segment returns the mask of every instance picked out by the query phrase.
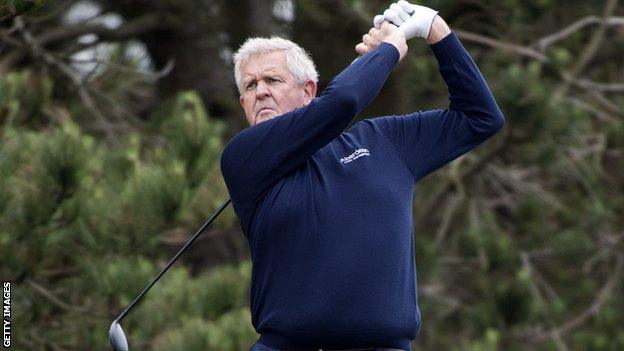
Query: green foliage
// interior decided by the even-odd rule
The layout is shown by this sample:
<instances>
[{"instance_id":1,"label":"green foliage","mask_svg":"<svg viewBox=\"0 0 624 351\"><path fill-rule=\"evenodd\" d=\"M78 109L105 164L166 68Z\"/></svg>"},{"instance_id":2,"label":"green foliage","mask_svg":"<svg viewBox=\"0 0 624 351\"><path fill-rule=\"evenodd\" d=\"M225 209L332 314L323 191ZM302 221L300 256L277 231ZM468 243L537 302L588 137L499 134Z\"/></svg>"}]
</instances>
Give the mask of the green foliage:
<instances>
[{"instance_id":1,"label":"green foliage","mask_svg":"<svg viewBox=\"0 0 624 351\"><path fill-rule=\"evenodd\" d=\"M27 127L37 126L36 112L42 108L42 101L7 91L9 98L3 100L0 109L11 113L4 120L3 138L0 144L0 210L0 241L2 245L3 275L17 283L20 291L28 291L27 281L50 290L45 294L49 299L41 299L44 290L34 288L16 302L16 309L33 308L33 312L20 315L20 323L32 325L42 314L55 312L60 320L83 319L71 332L86 338L68 337L68 331L44 331L42 324L32 330L53 340L70 340L77 345L91 344L106 345L105 333L90 334L87 330L105 330L113 315L130 302L154 276L161 264L154 264L155 260L171 256L168 250L163 250L162 240L170 228L184 228L188 233L213 212L227 194L220 176L218 161L222 143L223 124L210 119L194 93L183 93L176 99L177 104L168 107L162 125L148 134L129 133L111 146L98 142L70 118L49 125L40 132ZM184 269L172 271L168 276L145 302L148 311L162 311L157 318L137 312L135 316L148 321L145 329L134 325L130 317L128 325L138 340L149 340L166 330L176 333L170 322L178 320L181 330L192 327L182 322L188 317L211 323L211 345L232 344L227 350L236 350L242 342L250 344L254 334L245 310L248 299L249 263L234 267L218 267L212 271L191 278ZM87 307L59 308L54 295L61 296L68 305L87 306L98 318L85 320L80 311ZM2 84L23 85L30 72L6 76ZM233 225L233 215L223 215L215 227ZM16 345L27 345L27 334L16 333ZM23 106L38 102L32 111ZM192 344L201 340L183 338ZM76 275L64 272L81 272Z\"/></svg>"},{"instance_id":2,"label":"green foliage","mask_svg":"<svg viewBox=\"0 0 624 351\"><path fill-rule=\"evenodd\" d=\"M242 308L225 314L220 318L213 322L195 318L184 321L182 327L170 332L164 334L155 340L154 350L213 350L217 351L238 350L246 350L256 340L258 336L248 323L241 323L241 321L249 320L251 317L247 308Z\"/></svg>"},{"instance_id":3,"label":"green foliage","mask_svg":"<svg viewBox=\"0 0 624 351\"><path fill-rule=\"evenodd\" d=\"M136 235L137 239L149 240L154 238L153 233L163 229L166 224L174 222L180 208L184 205L186 198L185 190L188 186L184 174L181 162L175 160L162 164L137 165L132 176L128 179L121 194L124 214L126 221L123 226L123 231L129 235Z\"/></svg>"},{"instance_id":4,"label":"green foliage","mask_svg":"<svg viewBox=\"0 0 624 351\"><path fill-rule=\"evenodd\" d=\"M549 87L544 83L545 79L542 64L535 62L524 67L517 65L512 65L503 72L497 91L497 99L503 111L510 117L508 121L515 137L523 141L552 140L559 138L571 138L578 132L580 127L586 126L587 120L587 115L577 108L571 105L563 105L549 93ZM540 143L526 146L540 147L536 152L552 152ZM549 161L548 156L543 161ZM535 152L527 155L533 156Z\"/></svg>"},{"instance_id":5,"label":"green foliage","mask_svg":"<svg viewBox=\"0 0 624 351\"><path fill-rule=\"evenodd\" d=\"M44 0L0 0L0 19L4 19L29 13L30 12L34 12L42 8L46 1Z\"/></svg>"},{"instance_id":6,"label":"green foliage","mask_svg":"<svg viewBox=\"0 0 624 351\"><path fill-rule=\"evenodd\" d=\"M608 147L615 149L620 149L624 148L624 121L618 121L608 126L608 129L606 130L607 142Z\"/></svg>"},{"instance_id":7,"label":"green foliage","mask_svg":"<svg viewBox=\"0 0 624 351\"><path fill-rule=\"evenodd\" d=\"M38 119L38 117L44 107L51 102L53 87L53 81L45 75L30 70L10 71L7 75L0 78L0 105L2 108L0 111L0 123L8 127L16 125L35 125L46 119Z\"/></svg>"},{"instance_id":8,"label":"green foliage","mask_svg":"<svg viewBox=\"0 0 624 351\"><path fill-rule=\"evenodd\" d=\"M210 345L209 349L222 350L238 350L252 344L257 335L249 323L250 318L247 306L251 266L249 262L243 262L236 266L224 266L218 267L208 273L192 278L184 268L175 268L168 273L141 306L128 317L126 330L131 330L132 339L146 342L155 336L160 335L154 342L154 349L169 349L173 348L190 349L195 345ZM127 298L135 296L136 292L128 293Z\"/></svg>"},{"instance_id":9,"label":"green foliage","mask_svg":"<svg viewBox=\"0 0 624 351\"><path fill-rule=\"evenodd\" d=\"M171 148L171 152L179 158L187 161L185 165L185 171L189 178L192 185L197 185L210 170L210 166L218 161L222 145L220 136L224 130L224 124L216 120L209 122L203 104L199 96L193 92L186 92L177 95L175 99L167 104L159 113L163 117L175 115L177 119L165 118L159 127L161 133L167 140Z\"/></svg>"},{"instance_id":10,"label":"green foliage","mask_svg":"<svg viewBox=\"0 0 624 351\"><path fill-rule=\"evenodd\" d=\"M136 296L151 278L154 277L156 270L152 263L144 257L122 257L109 262L96 259L92 262L84 262L84 268L85 278L93 284L92 287L99 295L106 296L117 297L118 304L122 306L130 303L132 296Z\"/></svg>"}]
</instances>

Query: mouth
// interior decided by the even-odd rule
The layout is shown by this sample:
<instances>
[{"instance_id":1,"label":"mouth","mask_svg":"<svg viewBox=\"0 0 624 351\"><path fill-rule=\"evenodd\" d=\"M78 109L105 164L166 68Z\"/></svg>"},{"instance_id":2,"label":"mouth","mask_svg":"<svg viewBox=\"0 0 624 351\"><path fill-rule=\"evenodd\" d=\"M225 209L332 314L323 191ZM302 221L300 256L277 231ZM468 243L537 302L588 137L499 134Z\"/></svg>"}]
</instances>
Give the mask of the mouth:
<instances>
[{"instance_id":1,"label":"mouth","mask_svg":"<svg viewBox=\"0 0 624 351\"><path fill-rule=\"evenodd\" d=\"M256 114L256 116L258 116L264 113L272 112L276 112L276 110L272 108L266 107L262 107Z\"/></svg>"},{"instance_id":2,"label":"mouth","mask_svg":"<svg viewBox=\"0 0 624 351\"><path fill-rule=\"evenodd\" d=\"M267 107L263 107L256 113L255 120L255 124L265 121L269 120L275 117L279 114L275 109Z\"/></svg>"}]
</instances>

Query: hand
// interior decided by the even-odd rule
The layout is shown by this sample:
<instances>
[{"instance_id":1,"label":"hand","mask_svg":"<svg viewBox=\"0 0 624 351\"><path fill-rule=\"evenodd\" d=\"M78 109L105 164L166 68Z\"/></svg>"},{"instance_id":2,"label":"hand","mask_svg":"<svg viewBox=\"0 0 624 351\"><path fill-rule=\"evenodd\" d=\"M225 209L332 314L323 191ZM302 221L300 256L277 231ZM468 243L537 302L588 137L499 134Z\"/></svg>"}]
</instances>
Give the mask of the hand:
<instances>
[{"instance_id":1,"label":"hand","mask_svg":"<svg viewBox=\"0 0 624 351\"><path fill-rule=\"evenodd\" d=\"M388 9L384 11L383 15L377 15L374 19L374 26L378 29L383 21L388 21L399 27L403 32L408 40L414 37L418 37L428 39L434 18L436 17L438 12L430 8L411 4L405 0L401 0L396 3L393 3Z\"/></svg>"},{"instance_id":2,"label":"hand","mask_svg":"<svg viewBox=\"0 0 624 351\"><path fill-rule=\"evenodd\" d=\"M369 32L363 36L362 43L360 43L355 47L358 54L363 55L373 50L383 42L392 44L399 52L399 61L401 61L406 54L408 49L404 33L394 25L388 22L385 22L380 24L379 28L372 27Z\"/></svg>"}]
</instances>

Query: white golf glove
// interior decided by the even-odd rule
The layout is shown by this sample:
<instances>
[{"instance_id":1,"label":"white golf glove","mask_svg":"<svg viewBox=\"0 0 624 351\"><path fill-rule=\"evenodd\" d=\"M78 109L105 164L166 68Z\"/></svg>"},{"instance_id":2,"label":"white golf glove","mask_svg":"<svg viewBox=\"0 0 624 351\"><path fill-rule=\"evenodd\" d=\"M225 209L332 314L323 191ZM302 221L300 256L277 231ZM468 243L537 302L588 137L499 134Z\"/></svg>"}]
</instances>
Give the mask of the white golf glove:
<instances>
[{"instance_id":1,"label":"white golf glove","mask_svg":"<svg viewBox=\"0 0 624 351\"><path fill-rule=\"evenodd\" d=\"M398 26L403 32L408 40L414 37L418 37L427 39L434 19L438 12L430 8L424 6L414 5L404 0L401 0L396 3L391 4L389 8L384 11L383 15L377 15L374 19L374 24L375 28L379 29L383 21L386 20Z\"/></svg>"}]
</instances>

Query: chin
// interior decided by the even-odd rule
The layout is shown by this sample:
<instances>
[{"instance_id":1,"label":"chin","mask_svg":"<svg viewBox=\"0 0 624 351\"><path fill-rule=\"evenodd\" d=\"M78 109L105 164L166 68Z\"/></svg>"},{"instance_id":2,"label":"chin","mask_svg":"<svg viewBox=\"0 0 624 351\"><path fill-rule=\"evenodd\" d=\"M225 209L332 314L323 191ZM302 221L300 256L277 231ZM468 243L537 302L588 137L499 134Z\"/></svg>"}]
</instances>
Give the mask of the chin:
<instances>
[{"instance_id":1,"label":"chin","mask_svg":"<svg viewBox=\"0 0 624 351\"><path fill-rule=\"evenodd\" d=\"M267 114L259 116L258 116L256 120L257 120L256 124L266 121L267 121L274 118L278 116L278 114L277 113L273 113L271 114Z\"/></svg>"}]
</instances>

